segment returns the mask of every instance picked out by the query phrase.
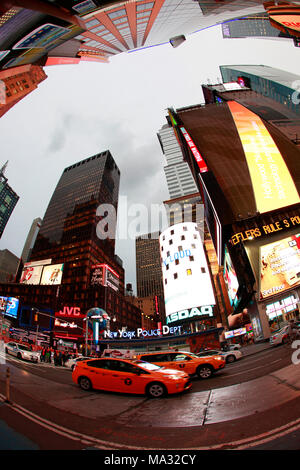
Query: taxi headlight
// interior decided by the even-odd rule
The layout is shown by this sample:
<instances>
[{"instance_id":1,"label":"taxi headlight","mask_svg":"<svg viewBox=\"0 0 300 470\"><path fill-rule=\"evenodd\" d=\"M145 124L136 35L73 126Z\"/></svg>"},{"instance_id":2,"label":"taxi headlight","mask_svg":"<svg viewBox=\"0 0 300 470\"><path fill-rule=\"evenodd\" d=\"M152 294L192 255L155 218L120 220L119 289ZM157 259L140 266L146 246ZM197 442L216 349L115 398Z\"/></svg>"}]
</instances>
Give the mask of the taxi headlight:
<instances>
[{"instance_id":1,"label":"taxi headlight","mask_svg":"<svg viewBox=\"0 0 300 470\"><path fill-rule=\"evenodd\" d=\"M216 360L224 360L223 357L219 356L216 356Z\"/></svg>"}]
</instances>

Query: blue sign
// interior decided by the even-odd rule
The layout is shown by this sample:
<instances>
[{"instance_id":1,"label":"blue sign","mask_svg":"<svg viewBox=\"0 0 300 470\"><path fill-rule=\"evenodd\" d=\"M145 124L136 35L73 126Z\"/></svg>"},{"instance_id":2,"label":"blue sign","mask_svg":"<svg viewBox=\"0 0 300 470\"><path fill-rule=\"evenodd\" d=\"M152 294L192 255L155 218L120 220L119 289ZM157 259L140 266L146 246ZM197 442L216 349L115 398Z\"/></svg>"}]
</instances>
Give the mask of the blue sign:
<instances>
[{"instance_id":1,"label":"blue sign","mask_svg":"<svg viewBox=\"0 0 300 470\"><path fill-rule=\"evenodd\" d=\"M18 299L11 297L4 297L0 296L0 310L6 315L15 318L17 318L18 309L19 305L19 299Z\"/></svg>"},{"instance_id":2,"label":"blue sign","mask_svg":"<svg viewBox=\"0 0 300 470\"><path fill-rule=\"evenodd\" d=\"M175 262L175 260L180 259L191 256L191 250L189 249L185 249L187 250L177 252L172 256L173 255L168 256L163 262L165 266L170 263Z\"/></svg>"}]
</instances>

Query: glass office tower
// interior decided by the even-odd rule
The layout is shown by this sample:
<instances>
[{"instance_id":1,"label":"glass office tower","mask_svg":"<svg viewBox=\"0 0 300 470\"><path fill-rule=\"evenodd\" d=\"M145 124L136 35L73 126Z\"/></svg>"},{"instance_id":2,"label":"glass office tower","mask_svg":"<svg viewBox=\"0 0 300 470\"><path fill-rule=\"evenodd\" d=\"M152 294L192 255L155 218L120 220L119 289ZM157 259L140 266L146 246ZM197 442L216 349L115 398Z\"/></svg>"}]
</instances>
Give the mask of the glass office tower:
<instances>
[{"instance_id":1,"label":"glass office tower","mask_svg":"<svg viewBox=\"0 0 300 470\"><path fill-rule=\"evenodd\" d=\"M30 261L52 259L51 263L64 263L63 284L72 284L83 283L88 285L91 267L98 263L106 263L120 275L120 284L124 286L124 272L115 254L115 226L116 218L108 219L106 210L102 210L104 204L109 205L116 216L117 210L120 172L109 151L105 151L65 168L51 199L45 214L44 219L31 255ZM107 235L103 232L107 231Z\"/></svg>"},{"instance_id":2,"label":"glass office tower","mask_svg":"<svg viewBox=\"0 0 300 470\"><path fill-rule=\"evenodd\" d=\"M8 181L4 174L5 169L7 165L7 161L6 163L0 170L0 237L2 236L3 232L8 221L19 199L19 197L8 184Z\"/></svg>"}]
</instances>

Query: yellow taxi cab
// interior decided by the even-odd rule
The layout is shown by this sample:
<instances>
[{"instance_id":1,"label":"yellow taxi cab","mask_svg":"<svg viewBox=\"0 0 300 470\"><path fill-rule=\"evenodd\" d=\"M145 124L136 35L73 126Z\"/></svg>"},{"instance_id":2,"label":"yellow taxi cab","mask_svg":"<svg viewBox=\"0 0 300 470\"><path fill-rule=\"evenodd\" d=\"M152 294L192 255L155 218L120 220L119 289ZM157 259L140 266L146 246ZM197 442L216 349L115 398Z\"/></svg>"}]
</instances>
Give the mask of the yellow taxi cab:
<instances>
[{"instance_id":1,"label":"yellow taxi cab","mask_svg":"<svg viewBox=\"0 0 300 470\"><path fill-rule=\"evenodd\" d=\"M182 351L176 351L166 351L143 353L136 355L136 359L146 361L160 366L184 371L191 376L196 374L199 378L206 379L211 377L213 373L225 367L226 363L225 358L220 355L215 355L204 357L200 357L193 353Z\"/></svg>"},{"instance_id":2,"label":"yellow taxi cab","mask_svg":"<svg viewBox=\"0 0 300 470\"><path fill-rule=\"evenodd\" d=\"M145 394L152 398L158 398L170 394L175 394L183 392L191 387L190 377L186 372L182 371L169 370L147 362L138 360L129 360L113 358L100 358L98 359L90 359L76 363L72 373L72 380L84 390L97 389L107 391L128 393L141 394Z\"/></svg>"}]
</instances>

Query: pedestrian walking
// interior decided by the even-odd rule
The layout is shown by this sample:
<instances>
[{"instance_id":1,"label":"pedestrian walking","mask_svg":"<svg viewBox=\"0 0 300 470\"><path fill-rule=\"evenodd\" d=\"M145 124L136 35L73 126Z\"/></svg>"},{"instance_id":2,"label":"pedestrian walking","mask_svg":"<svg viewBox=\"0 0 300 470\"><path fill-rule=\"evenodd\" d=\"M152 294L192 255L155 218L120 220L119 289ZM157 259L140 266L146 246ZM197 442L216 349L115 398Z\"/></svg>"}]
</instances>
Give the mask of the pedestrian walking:
<instances>
[{"instance_id":1,"label":"pedestrian walking","mask_svg":"<svg viewBox=\"0 0 300 470\"><path fill-rule=\"evenodd\" d=\"M51 363L51 352L49 348L48 347L45 353L45 362L47 363Z\"/></svg>"},{"instance_id":2,"label":"pedestrian walking","mask_svg":"<svg viewBox=\"0 0 300 470\"><path fill-rule=\"evenodd\" d=\"M290 319L289 326L287 332L287 333L289 337L290 342L292 342L297 338L299 337L299 332L294 320L293 318L291 321Z\"/></svg>"},{"instance_id":3,"label":"pedestrian walking","mask_svg":"<svg viewBox=\"0 0 300 470\"><path fill-rule=\"evenodd\" d=\"M40 356L40 360L41 362L45 362L45 355L46 351L45 348L42 348L41 354Z\"/></svg>"}]
</instances>

